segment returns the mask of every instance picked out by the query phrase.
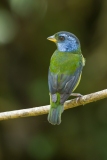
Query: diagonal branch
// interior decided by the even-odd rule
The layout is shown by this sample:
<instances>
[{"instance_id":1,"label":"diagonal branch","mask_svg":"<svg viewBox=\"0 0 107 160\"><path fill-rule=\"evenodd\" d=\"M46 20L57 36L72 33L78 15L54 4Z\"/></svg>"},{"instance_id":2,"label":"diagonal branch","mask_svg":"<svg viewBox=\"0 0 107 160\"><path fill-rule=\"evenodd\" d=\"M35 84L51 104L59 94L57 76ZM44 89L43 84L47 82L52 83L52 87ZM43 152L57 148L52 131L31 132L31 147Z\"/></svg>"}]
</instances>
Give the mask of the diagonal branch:
<instances>
[{"instance_id":1,"label":"diagonal branch","mask_svg":"<svg viewBox=\"0 0 107 160\"><path fill-rule=\"evenodd\" d=\"M17 118L23 117L36 116L46 114L49 112L50 105L46 105L46 106L35 107L27 109L17 110L13 111L9 111L0 113L0 120L5 120ZM80 97L78 101L77 102L76 98L71 100L66 101L64 105L64 109L74 108L75 107L87 104L88 103L89 103L100 100L106 98L107 98L107 89L97 92L93 93Z\"/></svg>"}]
</instances>

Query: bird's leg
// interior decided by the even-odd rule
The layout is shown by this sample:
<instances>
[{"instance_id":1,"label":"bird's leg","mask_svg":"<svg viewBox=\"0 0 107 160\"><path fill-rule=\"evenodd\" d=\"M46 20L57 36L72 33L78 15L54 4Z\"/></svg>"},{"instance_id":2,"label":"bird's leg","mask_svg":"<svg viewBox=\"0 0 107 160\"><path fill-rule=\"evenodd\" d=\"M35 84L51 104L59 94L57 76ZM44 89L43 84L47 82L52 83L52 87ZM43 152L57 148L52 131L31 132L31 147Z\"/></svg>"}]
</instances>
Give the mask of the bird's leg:
<instances>
[{"instance_id":1,"label":"bird's leg","mask_svg":"<svg viewBox=\"0 0 107 160\"><path fill-rule=\"evenodd\" d=\"M83 95L79 93L71 93L70 96L82 97Z\"/></svg>"},{"instance_id":2,"label":"bird's leg","mask_svg":"<svg viewBox=\"0 0 107 160\"><path fill-rule=\"evenodd\" d=\"M79 93L71 93L70 96L76 96L77 98L76 99L76 103L77 103L81 96L82 98L83 95Z\"/></svg>"}]
</instances>

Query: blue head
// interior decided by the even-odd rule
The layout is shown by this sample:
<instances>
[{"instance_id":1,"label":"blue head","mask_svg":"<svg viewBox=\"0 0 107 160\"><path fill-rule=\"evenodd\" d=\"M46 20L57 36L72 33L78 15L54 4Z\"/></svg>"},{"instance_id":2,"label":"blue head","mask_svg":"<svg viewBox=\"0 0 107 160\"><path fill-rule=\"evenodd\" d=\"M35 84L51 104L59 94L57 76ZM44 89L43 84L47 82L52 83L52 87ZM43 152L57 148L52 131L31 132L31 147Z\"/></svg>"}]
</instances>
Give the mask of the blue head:
<instances>
[{"instance_id":1,"label":"blue head","mask_svg":"<svg viewBox=\"0 0 107 160\"><path fill-rule=\"evenodd\" d=\"M80 47L80 43L77 37L73 34L69 32L64 31L60 31L62 32L59 32L52 36L48 37L48 40L50 40L56 43L58 50L62 52L73 52L77 51Z\"/></svg>"}]
</instances>

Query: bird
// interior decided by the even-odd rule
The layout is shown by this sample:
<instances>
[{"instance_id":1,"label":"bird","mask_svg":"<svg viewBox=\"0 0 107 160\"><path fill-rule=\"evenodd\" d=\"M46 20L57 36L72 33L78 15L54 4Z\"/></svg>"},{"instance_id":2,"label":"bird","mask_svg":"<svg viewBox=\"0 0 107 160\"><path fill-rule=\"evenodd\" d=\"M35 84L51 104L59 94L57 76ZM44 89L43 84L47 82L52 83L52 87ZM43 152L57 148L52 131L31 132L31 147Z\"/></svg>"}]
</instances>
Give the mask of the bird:
<instances>
[{"instance_id":1,"label":"bird","mask_svg":"<svg viewBox=\"0 0 107 160\"><path fill-rule=\"evenodd\" d=\"M79 83L81 78L82 70L85 64L85 59L82 54L80 42L78 38L73 34L69 32L65 31L60 31L49 37L47 39L54 42L56 44L57 48L53 54L51 58L50 63L48 74L48 81L50 100L50 108L48 116L48 121L53 125L59 125L61 122L61 115L64 110L64 102L71 96L69 95L73 95L74 90L76 89ZM82 94L77 94L78 97L78 95L80 96ZM77 93L74 93L74 97L76 94Z\"/></svg>"}]
</instances>

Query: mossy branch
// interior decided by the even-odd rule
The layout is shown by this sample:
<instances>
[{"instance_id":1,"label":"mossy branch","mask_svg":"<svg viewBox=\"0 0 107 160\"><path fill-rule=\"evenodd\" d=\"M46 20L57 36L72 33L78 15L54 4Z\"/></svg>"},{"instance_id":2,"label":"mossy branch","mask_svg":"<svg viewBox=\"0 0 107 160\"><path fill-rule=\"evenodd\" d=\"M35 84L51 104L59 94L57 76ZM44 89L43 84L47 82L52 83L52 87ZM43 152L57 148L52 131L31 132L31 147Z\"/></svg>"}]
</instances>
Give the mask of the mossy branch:
<instances>
[{"instance_id":1,"label":"mossy branch","mask_svg":"<svg viewBox=\"0 0 107 160\"><path fill-rule=\"evenodd\" d=\"M46 105L46 106L35 107L27 109L17 110L13 111L9 111L0 113L0 120L5 120L17 118L24 117L35 116L44 115L42 114L47 114L49 111L50 105ZM64 105L64 109L74 108L75 107L87 104L88 103L89 103L100 100L106 98L107 98L107 89L97 92L82 96L82 98L81 96L77 102L77 99L76 98L71 100L66 101Z\"/></svg>"}]
</instances>

